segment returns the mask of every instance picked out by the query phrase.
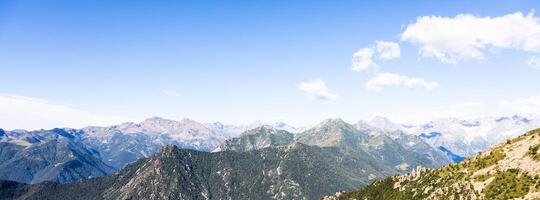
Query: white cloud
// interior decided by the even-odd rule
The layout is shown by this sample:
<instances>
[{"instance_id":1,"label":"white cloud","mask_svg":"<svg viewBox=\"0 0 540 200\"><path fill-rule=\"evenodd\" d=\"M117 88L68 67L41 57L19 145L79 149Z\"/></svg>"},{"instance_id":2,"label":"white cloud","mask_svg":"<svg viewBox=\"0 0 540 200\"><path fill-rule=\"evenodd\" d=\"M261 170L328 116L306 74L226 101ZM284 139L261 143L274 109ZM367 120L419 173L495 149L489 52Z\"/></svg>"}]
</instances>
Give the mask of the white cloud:
<instances>
[{"instance_id":1,"label":"white cloud","mask_svg":"<svg viewBox=\"0 0 540 200\"><path fill-rule=\"evenodd\" d=\"M440 85L436 82L428 82L422 79L418 78L413 78L403 75L392 73L378 73L371 79L366 83L366 88L371 91L382 91L384 87L395 86L403 86L411 88L418 88L423 89L427 91L430 91L438 87Z\"/></svg>"},{"instance_id":2,"label":"white cloud","mask_svg":"<svg viewBox=\"0 0 540 200\"><path fill-rule=\"evenodd\" d=\"M505 111L509 114L515 114L533 117L540 117L540 94L538 95L537 95L526 97L517 98L509 100L503 100L498 102L499 107Z\"/></svg>"},{"instance_id":3,"label":"white cloud","mask_svg":"<svg viewBox=\"0 0 540 200\"><path fill-rule=\"evenodd\" d=\"M375 49L377 50L380 59L388 60L389 59L399 58L400 56L400 47L398 43L382 41L376 41L376 44Z\"/></svg>"},{"instance_id":4,"label":"white cloud","mask_svg":"<svg viewBox=\"0 0 540 200\"><path fill-rule=\"evenodd\" d=\"M373 58L374 52L372 48L363 48L354 53L353 56L351 70L359 72L360 71L364 71L370 68L376 68L379 66L378 65L374 63Z\"/></svg>"},{"instance_id":5,"label":"white cloud","mask_svg":"<svg viewBox=\"0 0 540 200\"><path fill-rule=\"evenodd\" d=\"M540 69L540 57L538 56L532 56L528 59L527 64L530 66L534 68L536 68Z\"/></svg>"},{"instance_id":6,"label":"white cloud","mask_svg":"<svg viewBox=\"0 0 540 200\"><path fill-rule=\"evenodd\" d=\"M401 40L412 42L420 45L419 55L426 57L434 57L446 63L455 63L462 60L482 60L486 49L493 48L510 48L519 50L536 52L540 51L540 19L534 16L534 12L526 15L520 12L496 17L480 17L468 14L460 14L454 17L427 16L419 17L416 22L407 26L401 36Z\"/></svg>"},{"instance_id":7,"label":"white cloud","mask_svg":"<svg viewBox=\"0 0 540 200\"><path fill-rule=\"evenodd\" d=\"M399 44L392 42L380 41L376 41L374 46L360 49L356 52L353 55L352 61L351 70L359 72L361 71L365 71L371 68L375 69L379 67L374 60L374 56L381 60L386 60L398 58L400 55L400 49Z\"/></svg>"},{"instance_id":8,"label":"white cloud","mask_svg":"<svg viewBox=\"0 0 540 200\"><path fill-rule=\"evenodd\" d=\"M169 96L178 97L181 95L176 91L172 90L163 89L162 91L161 89L161 92Z\"/></svg>"},{"instance_id":9,"label":"white cloud","mask_svg":"<svg viewBox=\"0 0 540 200\"><path fill-rule=\"evenodd\" d=\"M331 93L326 85L322 80L318 79L314 81L302 82L298 85L298 89L307 95L310 99L317 100L331 101L335 100L338 96L337 94Z\"/></svg>"},{"instance_id":10,"label":"white cloud","mask_svg":"<svg viewBox=\"0 0 540 200\"><path fill-rule=\"evenodd\" d=\"M0 128L7 129L46 129L58 127L66 127L79 128L90 125L109 125L124 122L129 120L123 118L111 116L100 115L80 110L70 106L41 99L9 94L0 94L0 122L2 123Z\"/></svg>"}]
</instances>

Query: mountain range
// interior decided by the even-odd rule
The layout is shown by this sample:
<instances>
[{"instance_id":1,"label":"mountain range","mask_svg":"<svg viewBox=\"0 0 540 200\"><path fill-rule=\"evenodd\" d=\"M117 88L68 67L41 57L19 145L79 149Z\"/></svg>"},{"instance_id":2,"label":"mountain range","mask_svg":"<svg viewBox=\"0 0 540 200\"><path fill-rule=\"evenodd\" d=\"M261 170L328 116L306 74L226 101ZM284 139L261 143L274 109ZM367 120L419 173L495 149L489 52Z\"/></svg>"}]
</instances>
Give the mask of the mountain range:
<instances>
[{"instance_id":1,"label":"mountain range","mask_svg":"<svg viewBox=\"0 0 540 200\"><path fill-rule=\"evenodd\" d=\"M141 159L108 176L94 178L68 184L62 184L47 182L32 185L7 181L0 182L0 198L56 199L233 199L315 199L342 190L351 190L368 184L375 180L393 175L407 172L418 166L437 167L450 163L450 159L443 153L433 148L418 137L400 132L376 132L362 131L340 119L329 119L304 132L294 134L268 126L262 126L245 132L236 138L229 139L213 153L179 148L174 145L166 145L151 157Z\"/></svg>"},{"instance_id":2,"label":"mountain range","mask_svg":"<svg viewBox=\"0 0 540 200\"><path fill-rule=\"evenodd\" d=\"M372 163L378 163L378 167L382 169L390 167L390 169L380 170L392 173L399 173L406 172L416 166L420 166L436 167L451 162L450 158L443 153L431 147L421 139L415 136L402 133L398 131L390 132L379 131L378 129L363 130L359 130L353 125L347 123L340 119L327 119L310 129L300 133L292 134L286 131L276 129L270 126L264 126L247 131L238 137L226 141L214 151L245 151L290 145L294 143L299 143L311 146L315 146L323 148L338 148L344 155L354 156L363 159L368 160Z\"/></svg>"},{"instance_id":3,"label":"mountain range","mask_svg":"<svg viewBox=\"0 0 540 200\"><path fill-rule=\"evenodd\" d=\"M540 119L530 119L517 115L507 117L484 117L465 120L461 119L451 118L436 119L427 123L417 124L402 124L393 122L383 117L376 117L369 121L359 121L356 126L361 126L366 125L370 127L376 127L387 131L400 130L406 133L418 136L434 147L446 152L455 157L455 161L459 161L466 157L474 155L479 152L487 150L492 146L505 140L519 135L523 133L534 129L540 126Z\"/></svg>"},{"instance_id":4,"label":"mountain range","mask_svg":"<svg viewBox=\"0 0 540 200\"><path fill-rule=\"evenodd\" d=\"M18 131L8 132L3 132L2 140L11 142L0 142L0 180L14 180L26 183L36 183L44 181L69 182L100 176L106 175L114 171L114 168L108 165L100 159L99 153L91 149L86 148L78 141L72 139L80 132L73 132L69 133L62 129L54 129L49 131L29 132Z\"/></svg>"},{"instance_id":5,"label":"mountain range","mask_svg":"<svg viewBox=\"0 0 540 200\"><path fill-rule=\"evenodd\" d=\"M453 164L437 169L431 169L419 167L407 174L387 178L376 182L358 191L353 192L337 193L333 196L323 197L327 200L348 199L362 199L366 200L385 199L391 200L412 199L540 199L540 129L536 129L518 137L506 141L461 162Z\"/></svg>"},{"instance_id":6,"label":"mountain range","mask_svg":"<svg viewBox=\"0 0 540 200\"><path fill-rule=\"evenodd\" d=\"M205 124L188 119L179 121L169 120L157 117L145 119L140 123L134 123L130 122L108 127L88 127L80 129L60 128L49 130L37 130L33 131L19 130L5 131L0 128L0 179L28 183L36 183L44 181L52 181L65 183L109 174L122 168L127 164L152 155L160 148L168 144L174 144L180 148L204 151L211 151L226 140L236 136L246 130L259 126L260 122L245 126L238 126L224 125L219 123ZM279 127L291 129L291 127L283 123L278 123Z\"/></svg>"},{"instance_id":7,"label":"mountain range","mask_svg":"<svg viewBox=\"0 0 540 200\"><path fill-rule=\"evenodd\" d=\"M359 121L351 126L349 131L322 130L318 134L312 133L320 124L311 128L296 128L280 122L270 125L260 122L242 126L225 125L220 123L201 123L188 119L177 121L155 117L147 119L138 124L130 122L107 127L88 127L80 129L63 128L30 131L22 130L0 131L0 179L28 183L36 183L47 181L66 183L106 175L121 169L127 164L152 155L159 149L169 143L181 148L209 152L218 152L223 150L248 151L270 147L285 146L296 142L312 146L327 147L341 146L343 152L367 152L371 158L383 161L385 166L392 166L403 170L388 170L392 173L407 172L417 165L425 165L426 161L417 161L426 158L435 161L431 166L437 166L446 161L438 156L443 153L454 162L460 161L476 153L487 149L497 141L499 142L540 125L540 121L517 116L494 118L482 118L474 120L442 119L419 125L405 125L392 122L384 117L376 117L370 121ZM277 133L256 135L257 127L265 127L269 130L275 129ZM325 120L338 125L343 120ZM362 134L348 134L352 132L361 132ZM433 149L440 151L434 154Z\"/></svg>"}]
</instances>

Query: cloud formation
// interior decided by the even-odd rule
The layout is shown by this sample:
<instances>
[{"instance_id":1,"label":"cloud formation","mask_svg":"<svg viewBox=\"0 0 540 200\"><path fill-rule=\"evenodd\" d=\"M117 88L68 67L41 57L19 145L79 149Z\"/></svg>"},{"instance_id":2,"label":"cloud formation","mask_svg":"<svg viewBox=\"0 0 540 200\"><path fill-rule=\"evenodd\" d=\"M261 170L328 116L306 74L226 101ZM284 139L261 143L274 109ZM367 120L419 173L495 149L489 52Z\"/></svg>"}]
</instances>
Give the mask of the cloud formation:
<instances>
[{"instance_id":1,"label":"cloud formation","mask_svg":"<svg viewBox=\"0 0 540 200\"><path fill-rule=\"evenodd\" d=\"M364 71L370 68L376 68L379 66L378 65L374 63L373 58L374 52L372 48L362 48L353 54L351 69L351 70L359 72Z\"/></svg>"},{"instance_id":2,"label":"cloud formation","mask_svg":"<svg viewBox=\"0 0 540 200\"><path fill-rule=\"evenodd\" d=\"M375 69L379 66L375 63L374 58L382 60L388 60L398 58L400 55L400 48L398 43L382 41L376 41L374 46L360 49L356 52L353 55L352 61L351 70L359 72L361 71L365 71L369 69Z\"/></svg>"},{"instance_id":3,"label":"cloud formation","mask_svg":"<svg viewBox=\"0 0 540 200\"><path fill-rule=\"evenodd\" d=\"M517 114L522 115L533 117L540 117L540 94L538 95L537 95L526 97L517 98L509 100L503 100L498 102L498 104L502 109L507 111L513 114Z\"/></svg>"},{"instance_id":4,"label":"cloud formation","mask_svg":"<svg viewBox=\"0 0 540 200\"><path fill-rule=\"evenodd\" d=\"M337 94L331 93L326 85L322 80L318 79L314 81L301 82L298 86L298 89L307 95L310 99L315 100L321 100L329 102L330 101L334 101L338 96Z\"/></svg>"},{"instance_id":5,"label":"cloud formation","mask_svg":"<svg viewBox=\"0 0 540 200\"><path fill-rule=\"evenodd\" d=\"M428 82L422 79L418 78L413 78L403 75L392 73L378 73L366 83L366 88L371 91L376 91L374 92L382 91L386 87L392 86L397 87L402 86L410 88L416 88L423 89L427 91L430 91L438 87L440 85L436 82Z\"/></svg>"},{"instance_id":6,"label":"cloud formation","mask_svg":"<svg viewBox=\"0 0 540 200\"><path fill-rule=\"evenodd\" d=\"M96 114L77 109L70 106L41 99L9 94L0 94L0 122L2 122L2 128L9 129L37 129L46 128L65 127L80 128L91 125L110 125L127 121L131 121L124 118Z\"/></svg>"},{"instance_id":7,"label":"cloud formation","mask_svg":"<svg viewBox=\"0 0 540 200\"><path fill-rule=\"evenodd\" d=\"M414 111L404 112L376 113L375 115L383 116L387 117L392 120L400 123L411 124L419 124L428 122L432 120L446 118L470 119L475 118L481 117L486 113L489 108L484 102L472 101L466 101L462 102L458 102L446 105L439 106L428 108L415 108Z\"/></svg>"},{"instance_id":8,"label":"cloud formation","mask_svg":"<svg viewBox=\"0 0 540 200\"><path fill-rule=\"evenodd\" d=\"M538 56L532 56L528 59L527 64L530 66L534 68L540 69L540 57Z\"/></svg>"},{"instance_id":9,"label":"cloud formation","mask_svg":"<svg viewBox=\"0 0 540 200\"><path fill-rule=\"evenodd\" d=\"M530 52L536 52L540 51L540 19L534 16L534 12L526 15L520 12L514 13L497 17L480 17L469 14L460 14L454 17L426 16L418 17L415 23L407 25L405 29L401 34L401 40L408 41L421 46L419 53L422 57L433 57L445 63L454 63L464 60L480 60L484 59L486 49L499 48L515 49Z\"/></svg>"},{"instance_id":10,"label":"cloud formation","mask_svg":"<svg viewBox=\"0 0 540 200\"><path fill-rule=\"evenodd\" d=\"M180 95L177 91L165 89L164 89L160 91L166 95L175 97L179 97Z\"/></svg>"},{"instance_id":11,"label":"cloud formation","mask_svg":"<svg viewBox=\"0 0 540 200\"><path fill-rule=\"evenodd\" d=\"M384 59L385 60L399 58L400 56L400 47L398 43L382 41L376 41L376 44L375 49L376 49L380 59Z\"/></svg>"}]
</instances>

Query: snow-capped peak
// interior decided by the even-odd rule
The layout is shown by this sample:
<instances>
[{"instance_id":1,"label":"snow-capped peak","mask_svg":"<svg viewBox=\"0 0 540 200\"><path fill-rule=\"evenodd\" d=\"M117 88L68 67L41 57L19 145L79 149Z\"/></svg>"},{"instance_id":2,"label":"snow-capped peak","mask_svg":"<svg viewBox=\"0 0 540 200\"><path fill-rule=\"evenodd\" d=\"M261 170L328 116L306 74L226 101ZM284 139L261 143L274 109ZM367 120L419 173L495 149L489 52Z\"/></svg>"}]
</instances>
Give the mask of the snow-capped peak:
<instances>
[{"instance_id":1,"label":"snow-capped peak","mask_svg":"<svg viewBox=\"0 0 540 200\"><path fill-rule=\"evenodd\" d=\"M374 127L389 131L401 130L403 129L403 125L398 124L391 121L388 118L380 116L375 116L368 124Z\"/></svg>"}]
</instances>

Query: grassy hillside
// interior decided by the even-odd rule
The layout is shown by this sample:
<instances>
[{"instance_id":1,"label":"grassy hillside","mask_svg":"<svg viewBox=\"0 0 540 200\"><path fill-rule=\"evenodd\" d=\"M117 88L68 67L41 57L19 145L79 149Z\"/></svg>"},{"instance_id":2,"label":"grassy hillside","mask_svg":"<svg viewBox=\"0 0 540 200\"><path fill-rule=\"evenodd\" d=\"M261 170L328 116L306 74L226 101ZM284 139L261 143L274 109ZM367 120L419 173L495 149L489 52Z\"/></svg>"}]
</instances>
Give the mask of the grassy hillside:
<instances>
[{"instance_id":1,"label":"grassy hillside","mask_svg":"<svg viewBox=\"0 0 540 200\"><path fill-rule=\"evenodd\" d=\"M540 129L536 129L516 138L509 140L475 156L458 163L453 164L437 169L417 168L408 174L380 180L358 191L353 192L337 193L333 196L326 197L322 199L372 199L376 200L381 199L395 200L408 199L500 199L540 199Z\"/></svg>"}]
</instances>

